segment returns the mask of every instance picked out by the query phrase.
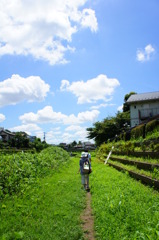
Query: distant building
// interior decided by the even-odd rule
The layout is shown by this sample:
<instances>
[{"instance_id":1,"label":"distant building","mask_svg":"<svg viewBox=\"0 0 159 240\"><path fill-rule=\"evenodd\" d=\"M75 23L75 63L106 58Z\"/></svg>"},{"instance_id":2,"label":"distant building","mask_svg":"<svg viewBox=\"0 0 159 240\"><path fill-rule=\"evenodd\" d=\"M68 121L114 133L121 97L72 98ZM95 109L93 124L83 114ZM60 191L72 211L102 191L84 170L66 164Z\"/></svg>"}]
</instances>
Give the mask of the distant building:
<instances>
[{"instance_id":1,"label":"distant building","mask_svg":"<svg viewBox=\"0 0 159 240\"><path fill-rule=\"evenodd\" d=\"M83 149L83 145L81 144L76 144L78 145L74 146L75 149L82 150Z\"/></svg>"},{"instance_id":2,"label":"distant building","mask_svg":"<svg viewBox=\"0 0 159 240\"><path fill-rule=\"evenodd\" d=\"M14 137L16 136L16 132L11 132L7 130L3 129L5 128L0 127L0 140L4 142L8 142L10 140ZM23 132L19 132L22 137L29 139L30 142L34 142L36 138L36 136L29 136L27 133Z\"/></svg>"},{"instance_id":3,"label":"distant building","mask_svg":"<svg viewBox=\"0 0 159 240\"><path fill-rule=\"evenodd\" d=\"M131 127L138 125L144 121L149 119L153 117L155 117L159 115L159 90L158 92L146 93L138 94L134 94L129 97L126 103L130 105L130 111Z\"/></svg>"},{"instance_id":4,"label":"distant building","mask_svg":"<svg viewBox=\"0 0 159 240\"><path fill-rule=\"evenodd\" d=\"M36 136L28 136L28 138L30 142L34 142L36 140Z\"/></svg>"},{"instance_id":5,"label":"distant building","mask_svg":"<svg viewBox=\"0 0 159 240\"><path fill-rule=\"evenodd\" d=\"M84 149L93 150L95 149L95 144L94 144L90 142L84 142L83 145Z\"/></svg>"},{"instance_id":6,"label":"distant building","mask_svg":"<svg viewBox=\"0 0 159 240\"><path fill-rule=\"evenodd\" d=\"M59 146L66 150L68 149L68 145L65 143L60 143Z\"/></svg>"},{"instance_id":7,"label":"distant building","mask_svg":"<svg viewBox=\"0 0 159 240\"><path fill-rule=\"evenodd\" d=\"M5 130L3 129L5 128L0 128L0 135L1 139L3 142L7 142L15 136L15 134L9 131Z\"/></svg>"}]
</instances>

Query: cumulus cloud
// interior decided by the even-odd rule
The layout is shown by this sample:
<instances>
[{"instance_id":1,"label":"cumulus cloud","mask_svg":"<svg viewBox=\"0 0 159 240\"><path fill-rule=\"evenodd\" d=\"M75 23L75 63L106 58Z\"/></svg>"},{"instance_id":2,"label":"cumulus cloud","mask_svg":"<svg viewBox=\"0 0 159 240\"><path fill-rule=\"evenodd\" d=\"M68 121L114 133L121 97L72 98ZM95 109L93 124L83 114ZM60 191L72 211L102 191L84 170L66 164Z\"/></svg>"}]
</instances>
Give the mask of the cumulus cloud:
<instances>
[{"instance_id":1,"label":"cumulus cloud","mask_svg":"<svg viewBox=\"0 0 159 240\"><path fill-rule=\"evenodd\" d=\"M31 55L35 58L47 61L52 65L59 63L66 63L67 61L64 56L66 51L71 51L75 49L68 46L72 39L72 35L76 33L81 28L90 28L91 31L96 32L98 27L97 21L94 10L90 9L84 8L85 3L89 0L49 0L45 1L41 0L28 1L16 0L1 0L0 3L0 30L0 55L10 54L13 55Z\"/></svg>"},{"instance_id":2,"label":"cumulus cloud","mask_svg":"<svg viewBox=\"0 0 159 240\"><path fill-rule=\"evenodd\" d=\"M53 124L57 123L61 123L66 125L75 124L80 124L86 122L92 122L98 117L99 113L99 111L95 110L83 112L80 113L76 116L73 114L66 116L68 115L63 114L60 112L55 112L51 106L46 106L46 107L40 110L36 113L30 112L31 113L26 113L18 118L24 123L22 124L35 123L40 123L38 124L47 123L53 123Z\"/></svg>"},{"instance_id":3,"label":"cumulus cloud","mask_svg":"<svg viewBox=\"0 0 159 240\"><path fill-rule=\"evenodd\" d=\"M114 78L109 78L105 75L101 74L102 75L99 75L95 78L85 81L87 82L82 81L78 81L71 83L67 80L62 80L60 90L63 91L68 91L74 94L78 99L78 104L91 103L97 102L99 100L107 101L114 92L115 88L119 86L120 84L118 80Z\"/></svg>"},{"instance_id":4,"label":"cumulus cloud","mask_svg":"<svg viewBox=\"0 0 159 240\"><path fill-rule=\"evenodd\" d=\"M9 129L10 131L15 132L19 132L20 131L25 132L30 135L33 133L31 132L41 131L41 128L36 124L22 124L24 125L20 125Z\"/></svg>"},{"instance_id":5,"label":"cumulus cloud","mask_svg":"<svg viewBox=\"0 0 159 240\"><path fill-rule=\"evenodd\" d=\"M84 9L82 12L81 24L84 28L89 27L90 27L92 32L96 32L98 24L97 25L97 20L95 16L95 11L91 9Z\"/></svg>"},{"instance_id":6,"label":"cumulus cloud","mask_svg":"<svg viewBox=\"0 0 159 240\"><path fill-rule=\"evenodd\" d=\"M114 106L114 104L102 103L104 104L95 105L97 106L92 106L91 109L101 109L99 108L105 107Z\"/></svg>"},{"instance_id":7,"label":"cumulus cloud","mask_svg":"<svg viewBox=\"0 0 159 240\"><path fill-rule=\"evenodd\" d=\"M140 63L141 62L149 61L155 52L155 50L150 43L149 45L148 45L143 49L145 50L137 50L137 59Z\"/></svg>"},{"instance_id":8,"label":"cumulus cloud","mask_svg":"<svg viewBox=\"0 0 159 240\"><path fill-rule=\"evenodd\" d=\"M117 110L119 111L123 111L123 105L122 105L118 107Z\"/></svg>"},{"instance_id":9,"label":"cumulus cloud","mask_svg":"<svg viewBox=\"0 0 159 240\"><path fill-rule=\"evenodd\" d=\"M86 130L86 127L84 127L82 128L81 126L81 129L77 131L78 130L74 131L75 130L71 131L67 131L67 130L66 128L63 134L62 134L60 139L56 139L58 140L56 141L59 142L59 140L62 140L60 142L70 143L74 141L74 140L78 141L82 141L82 142L86 141L87 136L88 134Z\"/></svg>"},{"instance_id":10,"label":"cumulus cloud","mask_svg":"<svg viewBox=\"0 0 159 240\"><path fill-rule=\"evenodd\" d=\"M83 127L76 125L72 125L68 127L64 130L66 131L75 132L83 130Z\"/></svg>"},{"instance_id":11,"label":"cumulus cloud","mask_svg":"<svg viewBox=\"0 0 159 240\"><path fill-rule=\"evenodd\" d=\"M2 122L6 119L5 115L1 114L0 115L0 122Z\"/></svg>"},{"instance_id":12,"label":"cumulus cloud","mask_svg":"<svg viewBox=\"0 0 159 240\"><path fill-rule=\"evenodd\" d=\"M67 126L69 127L65 128L65 137L67 136L68 138L68 136L70 137L65 140L67 140L66 142L68 143L73 141L77 139L79 139L76 141L86 141L86 140L88 133L86 130L86 127L85 127L78 125L70 125L72 126Z\"/></svg>"},{"instance_id":13,"label":"cumulus cloud","mask_svg":"<svg viewBox=\"0 0 159 240\"><path fill-rule=\"evenodd\" d=\"M31 102L38 101L42 101L46 98L47 92L49 92L50 86L43 81L40 77L36 76L32 76L25 78L22 77L18 75L12 75L12 77L1 82L0 83L0 107L2 107L8 105L14 105L20 102L25 101Z\"/></svg>"}]
</instances>

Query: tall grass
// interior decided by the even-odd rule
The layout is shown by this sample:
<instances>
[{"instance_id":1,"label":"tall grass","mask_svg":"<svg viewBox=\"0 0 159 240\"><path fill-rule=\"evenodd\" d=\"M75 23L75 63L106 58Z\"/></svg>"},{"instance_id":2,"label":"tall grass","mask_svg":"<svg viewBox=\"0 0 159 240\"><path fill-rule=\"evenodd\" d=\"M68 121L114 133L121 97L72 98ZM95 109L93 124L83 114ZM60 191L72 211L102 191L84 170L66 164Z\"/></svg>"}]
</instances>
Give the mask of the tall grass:
<instances>
[{"instance_id":1,"label":"tall grass","mask_svg":"<svg viewBox=\"0 0 159 240\"><path fill-rule=\"evenodd\" d=\"M154 191L153 189L143 185L135 180L129 177L129 175L118 171L100 162L93 162L93 172L90 181L91 184L92 202L93 211L95 216L95 223L96 239L101 240L116 240L120 239L124 240L147 239L155 240L159 239L159 193Z\"/></svg>"},{"instance_id":2,"label":"tall grass","mask_svg":"<svg viewBox=\"0 0 159 240\"><path fill-rule=\"evenodd\" d=\"M29 188L21 195L13 195L2 201L0 205L1 210L0 229L0 239L7 240L17 239L30 240L62 240L66 239L73 240L83 240L83 233L81 229L80 215L85 205L85 193L81 190L80 177L77 173L79 164L77 159L71 159L73 160L61 168L59 165L58 171L52 170L52 174L44 178L39 179L37 183Z\"/></svg>"}]
</instances>

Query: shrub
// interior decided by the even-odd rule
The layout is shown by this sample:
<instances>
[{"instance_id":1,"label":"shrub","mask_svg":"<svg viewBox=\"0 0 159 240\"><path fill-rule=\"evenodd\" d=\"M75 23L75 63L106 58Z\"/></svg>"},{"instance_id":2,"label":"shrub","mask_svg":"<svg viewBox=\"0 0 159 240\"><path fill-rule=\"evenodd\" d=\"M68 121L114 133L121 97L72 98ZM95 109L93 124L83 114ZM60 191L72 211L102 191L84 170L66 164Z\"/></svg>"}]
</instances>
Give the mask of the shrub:
<instances>
[{"instance_id":1,"label":"shrub","mask_svg":"<svg viewBox=\"0 0 159 240\"><path fill-rule=\"evenodd\" d=\"M141 137L144 137L145 133L145 124L141 124L143 125L140 125L132 129L131 134L131 138L133 139L137 139Z\"/></svg>"},{"instance_id":2,"label":"shrub","mask_svg":"<svg viewBox=\"0 0 159 240\"><path fill-rule=\"evenodd\" d=\"M145 131L147 135L149 132L153 132L155 129L159 127L159 120L158 122L155 118L155 120L153 120L147 123L146 126L146 128Z\"/></svg>"},{"instance_id":3,"label":"shrub","mask_svg":"<svg viewBox=\"0 0 159 240\"><path fill-rule=\"evenodd\" d=\"M156 144L154 147L154 151L159 152L159 144Z\"/></svg>"},{"instance_id":4,"label":"shrub","mask_svg":"<svg viewBox=\"0 0 159 240\"><path fill-rule=\"evenodd\" d=\"M130 142L126 142L124 147L124 151L128 154L127 155L131 152L134 152L135 147L133 142L129 141Z\"/></svg>"},{"instance_id":5,"label":"shrub","mask_svg":"<svg viewBox=\"0 0 159 240\"><path fill-rule=\"evenodd\" d=\"M22 193L30 184L35 183L38 178L41 178L46 176L53 172L58 171L59 167L65 165L65 163L69 161L70 158L68 153L62 149L57 147L50 147L46 149L37 154L27 153L22 153L20 152L16 154L11 154L1 155L0 170L0 198L5 196L6 194L9 195L20 192Z\"/></svg>"},{"instance_id":6,"label":"shrub","mask_svg":"<svg viewBox=\"0 0 159 240\"><path fill-rule=\"evenodd\" d=\"M124 135L124 139L125 141L129 141L131 137L131 132L129 131L127 132L125 132Z\"/></svg>"}]
</instances>

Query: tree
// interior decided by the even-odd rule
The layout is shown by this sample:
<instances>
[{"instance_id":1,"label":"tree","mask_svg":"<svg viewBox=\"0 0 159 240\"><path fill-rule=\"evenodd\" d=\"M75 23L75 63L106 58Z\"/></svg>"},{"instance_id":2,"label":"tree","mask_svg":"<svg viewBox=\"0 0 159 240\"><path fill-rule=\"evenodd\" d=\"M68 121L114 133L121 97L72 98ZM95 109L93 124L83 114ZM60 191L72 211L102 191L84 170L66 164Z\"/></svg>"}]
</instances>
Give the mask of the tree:
<instances>
[{"instance_id":1,"label":"tree","mask_svg":"<svg viewBox=\"0 0 159 240\"><path fill-rule=\"evenodd\" d=\"M118 122L117 122L115 117L107 117L109 118L105 118L102 122L97 122L93 124L95 126L92 128L87 128L88 134L88 138L90 139L94 139L95 142L97 146L98 146L104 142L105 142L109 139L114 138L116 134L119 134L119 129Z\"/></svg>"},{"instance_id":2,"label":"tree","mask_svg":"<svg viewBox=\"0 0 159 240\"><path fill-rule=\"evenodd\" d=\"M127 94L126 94L124 98L123 111L123 112L130 111L130 107L127 103L128 98L132 95L137 93L135 92L131 92Z\"/></svg>"},{"instance_id":3,"label":"tree","mask_svg":"<svg viewBox=\"0 0 159 240\"><path fill-rule=\"evenodd\" d=\"M24 135L20 132L16 132L14 137L9 141L9 145L12 147L23 148L28 148L29 146L29 139L25 136L27 135Z\"/></svg>"},{"instance_id":4,"label":"tree","mask_svg":"<svg viewBox=\"0 0 159 240\"><path fill-rule=\"evenodd\" d=\"M125 95L124 101L125 101L123 109L123 112L117 112L117 113L115 117L109 117L105 118L102 122L97 122L93 124L93 127L89 128L87 128L88 136L89 139L94 139L95 142L97 146L101 145L102 143L108 141L106 140L112 139L119 135L124 131L127 130L130 125L130 114L129 107L126 103L127 99L133 94L135 94L135 92L130 92L130 93Z\"/></svg>"},{"instance_id":5,"label":"tree","mask_svg":"<svg viewBox=\"0 0 159 240\"><path fill-rule=\"evenodd\" d=\"M77 145L77 142L74 140L71 144L72 148L73 147Z\"/></svg>"}]
</instances>

